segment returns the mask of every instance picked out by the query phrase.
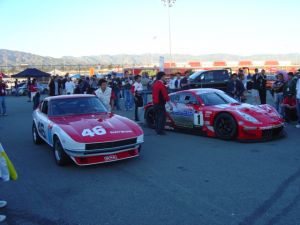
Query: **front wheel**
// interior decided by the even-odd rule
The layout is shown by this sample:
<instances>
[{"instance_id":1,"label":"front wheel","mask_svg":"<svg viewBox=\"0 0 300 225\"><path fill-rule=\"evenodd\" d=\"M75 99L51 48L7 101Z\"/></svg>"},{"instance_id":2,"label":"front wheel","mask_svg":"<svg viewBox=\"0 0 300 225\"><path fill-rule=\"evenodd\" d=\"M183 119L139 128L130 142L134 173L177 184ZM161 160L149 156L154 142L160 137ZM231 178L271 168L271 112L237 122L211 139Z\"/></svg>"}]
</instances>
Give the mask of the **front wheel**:
<instances>
[{"instance_id":1,"label":"front wheel","mask_svg":"<svg viewBox=\"0 0 300 225\"><path fill-rule=\"evenodd\" d=\"M54 155L56 163L60 166L64 166L68 164L70 162L70 158L69 157L65 152L63 148L59 139L57 137L54 142L53 149L54 147Z\"/></svg>"},{"instance_id":2,"label":"front wheel","mask_svg":"<svg viewBox=\"0 0 300 225\"><path fill-rule=\"evenodd\" d=\"M155 128L155 114L154 107L149 107L145 112L145 119L148 127L151 128Z\"/></svg>"},{"instance_id":3,"label":"front wheel","mask_svg":"<svg viewBox=\"0 0 300 225\"><path fill-rule=\"evenodd\" d=\"M217 116L214 122L214 128L216 136L221 139L226 140L231 140L236 138L237 136L237 124L234 118L230 114L226 113L222 113L218 115Z\"/></svg>"},{"instance_id":4,"label":"front wheel","mask_svg":"<svg viewBox=\"0 0 300 225\"><path fill-rule=\"evenodd\" d=\"M38 132L36 126L34 122L33 121L32 132L32 136L34 144L38 145L42 143L43 141Z\"/></svg>"}]
</instances>

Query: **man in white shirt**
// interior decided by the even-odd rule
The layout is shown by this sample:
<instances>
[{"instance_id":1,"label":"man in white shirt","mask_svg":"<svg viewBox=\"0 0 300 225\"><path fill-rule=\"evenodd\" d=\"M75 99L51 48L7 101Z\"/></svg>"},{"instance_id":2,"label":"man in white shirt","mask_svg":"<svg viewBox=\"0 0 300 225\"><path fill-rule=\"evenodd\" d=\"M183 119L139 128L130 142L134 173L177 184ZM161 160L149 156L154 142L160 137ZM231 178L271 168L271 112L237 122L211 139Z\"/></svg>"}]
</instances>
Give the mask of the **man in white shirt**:
<instances>
[{"instance_id":1,"label":"man in white shirt","mask_svg":"<svg viewBox=\"0 0 300 225\"><path fill-rule=\"evenodd\" d=\"M111 112L113 108L114 102L114 96L111 88L107 86L107 81L104 79L100 79L99 82L99 87L95 92L96 95L101 101L105 106L109 112Z\"/></svg>"},{"instance_id":2,"label":"man in white shirt","mask_svg":"<svg viewBox=\"0 0 300 225\"><path fill-rule=\"evenodd\" d=\"M168 86L170 93L172 93L176 91L175 82L177 79L173 74L169 82Z\"/></svg>"},{"instance_id":3,"label":"man in white shirt","mask_svg":"<svg viewBox=\"0 0 300 225\"><path fill-rule=\"evenodd\" d=\"M298 71L296 85L296 102L297 110L298 122L296 126L296 128L300 128L300 68Z\"/></svg>"},{"instance_id":4,"label":"man in white shirt","mask_svg":"<svg viewBox=\"0 0 300 225\"><path fill-rule=\"evenodd\" d=\"M70 95L74 93L75 86L74 82L71 80L72 79L68 77L66 82L65 85L65 90L67 95Z\"/></svg>"},{"instance_id":5,"label":"man in white shirt","mask_svg":"<svg viewBox=\"0 0 300 225\"><path fill-rule=\"evenodd\" d=\"M143 92L143 86L141 82L141 77L140 75L136 75L135 78L135 83L133 85L133 92L135 103L135 121L138 122L140 121L139 114L138 112L140 107L143 107L143 100L142 96Z\"/></svg>"}]
</instances>

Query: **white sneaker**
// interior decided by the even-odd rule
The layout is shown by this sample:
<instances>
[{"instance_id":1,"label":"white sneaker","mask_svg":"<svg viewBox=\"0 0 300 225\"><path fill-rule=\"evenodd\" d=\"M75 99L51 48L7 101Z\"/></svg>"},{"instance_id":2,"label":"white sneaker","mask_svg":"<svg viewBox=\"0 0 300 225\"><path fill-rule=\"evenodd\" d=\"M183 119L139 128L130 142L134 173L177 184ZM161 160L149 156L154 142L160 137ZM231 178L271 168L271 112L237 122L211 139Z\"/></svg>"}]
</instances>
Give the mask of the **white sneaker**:
<instances>
[{"instance_id":1,"label":"white sneaker","mask_svg":"<svg viewBox=\"0 0 300 225\"><path fill-rule=\"evenodd\" d=\"M298 124L297 123L296 128L300 128L300 124Z\"/></svg>"},{"instance_id":2,"label":"white sneaker","mask_svg":"<svg viewBox=\"0 0 300 225\"><path fill-rule=\"evenodd\" d=\"M6 216L4 215L0 215L0 223L5 221L6 220Z\"/></svg>"},{"instance_id":3,"label":"white sneaker","mask_svg":"<svg viewBox=\"0 0 300 225\"><path fill-rule=\"evenodd\" d=\"M3 207L7 206L7 202L2 200L0 202L0 208L5 208Z\"/></svg>"}]
</instances>

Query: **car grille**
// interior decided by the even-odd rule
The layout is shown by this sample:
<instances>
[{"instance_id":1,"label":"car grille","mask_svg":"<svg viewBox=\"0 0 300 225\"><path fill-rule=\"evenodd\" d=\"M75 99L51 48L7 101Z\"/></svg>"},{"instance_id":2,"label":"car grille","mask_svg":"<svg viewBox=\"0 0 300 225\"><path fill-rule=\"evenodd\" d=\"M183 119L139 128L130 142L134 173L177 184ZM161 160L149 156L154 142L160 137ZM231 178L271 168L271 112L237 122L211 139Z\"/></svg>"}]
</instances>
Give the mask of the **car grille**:
<instances>
[{"instance_id":1,"label":"car grille","mask_svg":"<svg viewBox=\"0 0 300 225\"><path fill-rule=\"evenodd\" d=\"M118 141L110 142L96 143L90 144L86 144L85 149L88 150L97 150L111 148L115 148L130 145L136 144L137 142L137 138L133 138L131 139L127 139Z\"/></svg>"},{"instance_id":2,"label":"car grille","mask_svg":"<svg viewBox=\"0 0 300 225\"><path fill-rule=\"evenodd\" d=\"M281 135L283 131L283 126L279 127L270 129L263 130L262 133L262 137L264 138L268 138L277 137Z\"/></svg>"}]
</instances>

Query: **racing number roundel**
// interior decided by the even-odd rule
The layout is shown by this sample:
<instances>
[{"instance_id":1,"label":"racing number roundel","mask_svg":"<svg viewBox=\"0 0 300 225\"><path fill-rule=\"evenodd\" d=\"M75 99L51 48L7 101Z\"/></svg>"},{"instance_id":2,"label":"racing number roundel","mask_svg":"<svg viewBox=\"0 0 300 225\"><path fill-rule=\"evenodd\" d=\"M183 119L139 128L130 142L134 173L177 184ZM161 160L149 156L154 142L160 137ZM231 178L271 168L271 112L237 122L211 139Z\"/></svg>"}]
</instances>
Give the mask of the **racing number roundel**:
<instances>
[{"instance_id":1,"label":"racing number roundel","mask_svg":"<svg viewBox=\"0 0 300 225\"><path fill-rule=\"evenodd\" d=\"M104 135L106 134L106 130L101 126L97 126L91 129L84 129L82 132L82 136L84 137L88 136L93 137L96 135L101 136L99 135Z\"/></svg>"}]
</instances>

